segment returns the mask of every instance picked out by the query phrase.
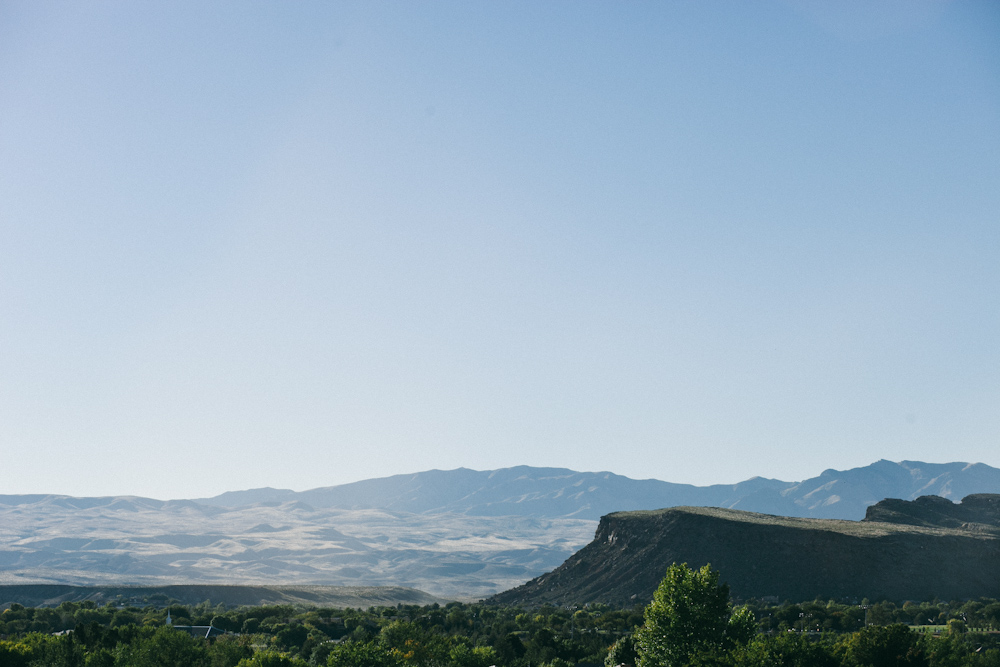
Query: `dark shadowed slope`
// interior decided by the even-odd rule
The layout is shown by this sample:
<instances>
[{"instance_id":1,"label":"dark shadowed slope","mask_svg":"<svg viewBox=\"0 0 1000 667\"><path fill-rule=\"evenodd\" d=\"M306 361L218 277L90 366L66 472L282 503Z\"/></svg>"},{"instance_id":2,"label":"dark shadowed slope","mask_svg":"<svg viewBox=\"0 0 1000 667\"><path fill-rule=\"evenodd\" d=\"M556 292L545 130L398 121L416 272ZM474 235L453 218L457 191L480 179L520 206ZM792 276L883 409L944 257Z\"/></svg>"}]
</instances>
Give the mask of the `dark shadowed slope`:
<instances>
[{"instance_id":1,"label":"dark shadowed slope","mask_svg":"<svg viewBox=\"0 0 1000 667\"><path fill-rule=\"evenodd\" d=\"M972 494L964 498L961 503L954 503L938 496L924 496L912 501L890 498L882 501L868 508L865 521L872 522L883 522L921 526L955 528L983 532L1000 533L1000 495L992 494Z\"/></svg>"},{"instance_id":2,"label":"dark shadowed slope","mask_svg":"<svg viewBox=\"0 0 1000 667\"><path fill-rule=\"evenodd\" d=\"M497 603L529 605L602 603L628 605L648 601L668 566L675 561L697 566L710 563L730 586L733 596L746 598L772 596L788 600L827 599L950 599L1000 595L1000 541L996 532L868 521L860 522L779 517L724 509L682 507L667 510L610 514L601 520L595 539L556 570L491 599ZM982 504L982 498L974 498L972 504Z\"/></svg>"}]
</instances>

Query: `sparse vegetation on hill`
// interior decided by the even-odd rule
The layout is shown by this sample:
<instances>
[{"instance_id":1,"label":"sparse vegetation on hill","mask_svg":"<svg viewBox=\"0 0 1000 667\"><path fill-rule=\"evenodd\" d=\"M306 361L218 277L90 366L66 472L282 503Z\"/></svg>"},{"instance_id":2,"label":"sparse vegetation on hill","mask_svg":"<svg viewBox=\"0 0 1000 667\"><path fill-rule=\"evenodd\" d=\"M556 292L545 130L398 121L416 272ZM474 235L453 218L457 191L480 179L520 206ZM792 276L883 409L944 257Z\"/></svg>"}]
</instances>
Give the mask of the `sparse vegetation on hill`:
<instances>
[{"instance_id":1,"label":"sparse vegetation on hill","mask_svg":"<svg viewBox=\"0 0 1000 667\"><path fill-rule=\"evenodd\" d=\"M888 498L868 508L864 522L883 522L932 527L943 527L994 533L1000 533L1000 494L972 494L964 498L961 503L955 503L938 496L923 496L913 501Z\"/></svg>"},{"instance_id":2,"label":"sparse vegetation on hill","mask_svg":"<svg viewBox=\"0 0 1000 667\"><path fill-rule=\"evenodd\" d=\"M883 501L870 510L875 517L908 517L908 523L791 518L714 508L682 507L663 510L614 513L603 518L593 541L555 570L490 599L500 604L579 604L595 601L619 606L649 601L667 565L682 561L698 566L711 562L737 598L750 598L859 600L866 597L905 600L950 599L1000 595L1000 529L992 524L933 522L901 501ZM970 506L934 501L985 520L997 497L983 494L970 498ZM909 505L925 505L926 501L914 501ZM913 516L923 516L919 526Z\"/></svg>"}]
</instances>

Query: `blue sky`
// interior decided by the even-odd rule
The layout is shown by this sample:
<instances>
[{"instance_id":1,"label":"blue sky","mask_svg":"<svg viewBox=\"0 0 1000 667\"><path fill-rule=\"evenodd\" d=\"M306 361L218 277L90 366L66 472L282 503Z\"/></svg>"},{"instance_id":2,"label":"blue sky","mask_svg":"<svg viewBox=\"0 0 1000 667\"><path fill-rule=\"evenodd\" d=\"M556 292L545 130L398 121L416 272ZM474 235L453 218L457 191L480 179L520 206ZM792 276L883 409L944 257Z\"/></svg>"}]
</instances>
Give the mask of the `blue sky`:
<instances>
[{"instance_id":1,"label":"blue sky","mask_svg":"<svg viewBox=\"0 0 1000 667\"><path fill-rule=\"evenodd\" d=\"M260 485L302 489L431 468L545 465L701 484L738 481L757 474L791 480L879 460L978 461L1000 467L1000 10L994 2L776 2L56 3L0 3L0 468L0 491L192 497Z\"/></svg>"}]
</instances>

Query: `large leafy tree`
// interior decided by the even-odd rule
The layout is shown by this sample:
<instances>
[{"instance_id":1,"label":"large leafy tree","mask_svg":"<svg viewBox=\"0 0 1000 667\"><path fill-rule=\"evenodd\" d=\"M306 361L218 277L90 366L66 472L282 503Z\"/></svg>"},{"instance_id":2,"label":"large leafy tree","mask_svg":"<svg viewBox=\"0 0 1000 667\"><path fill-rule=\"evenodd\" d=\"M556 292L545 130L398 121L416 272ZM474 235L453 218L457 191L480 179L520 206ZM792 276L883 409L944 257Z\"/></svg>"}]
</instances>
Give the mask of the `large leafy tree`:
<instances>
[{"instance_id":1,"label":"large leafy tree","mask_svg":"<svg viewBox=\"0 0 1000 667\"><path fill-rule=\"evenodd\" d=\"M675 563L669 567L644 615L646 623L636 632L637 667L681 667L690 663L692 658L700 654L720 653L750 641L755 631L755 622L752 612L744 607L732 612L728 585L719 584L719 574L706 565L697 570Z\"/></svg>"},{"instance_id":2,"label":"large leafy tree","mask_svg":"<svg viewBox=\"0 0 1000 667\"><path fill-rule=\"evenodd\" d=\"M335 646L328 656L327 663L328 667L400 667L400 662L396 653L377 642L359 642L349 641Z\"/></svg>"},{"instance_id":3,"label":"large leafy tree","mask_svg":"<svg viewBox=\"0 0 1000 667\"><path fill-rule=\"evenodd\" d=\"M762 635L754 638L738 655L735 662L742 667L837 667L841 663L833 654L828 643L820 641L811 641L802 633L784 632L770 637Z\"/></svg>"},{"instance_id":4,"label":"large leafy tree","mask_svg":"<svg viewBox=\"0 0 1000 667\"><path fill-rule=\"evenodd\" d=\"M0 640L0 665L12 667L27 667L32 659L32 651L30 647L25 644L2 640Z\"/></svg>"},{"instance_id":5,"label":"large leafy tree","mask_svg":"<svg viewBox=\"0 0 1000 667\"><path fill-rule=\"evenodd\" d=\"M193 638L185 632L181 632L169 627L160 627L151 634L136 638L129 644L119 644L115 650L115 665L127 665L131 667L204 667L207 663L207 657L201 641Z\"/></svg>"},{"instance_id":6,"label":"large leafy tree","mask_svg":"<svg viewBox=\"0 0 1000 667\"><path fill-rule=\"evenodd\" d=\"M610 648L605 660L605 667L617 667L621 665L632 667L635 665L637 657L634 636L628 635L617 640Z\"/></svg>"},{"instance_id":7,"label":"large leafy tree","mask_svg":"<svg viewBox=\"0 0 1000 667\"><path fill-rule=\"evenodd\" d=\"M862 667L926 667L929 663L922 639L907 626L900 624L883 626L869 626L845 638L841 643L841 648L846 655L846 664Z\"/></svg>"}]
</instances>

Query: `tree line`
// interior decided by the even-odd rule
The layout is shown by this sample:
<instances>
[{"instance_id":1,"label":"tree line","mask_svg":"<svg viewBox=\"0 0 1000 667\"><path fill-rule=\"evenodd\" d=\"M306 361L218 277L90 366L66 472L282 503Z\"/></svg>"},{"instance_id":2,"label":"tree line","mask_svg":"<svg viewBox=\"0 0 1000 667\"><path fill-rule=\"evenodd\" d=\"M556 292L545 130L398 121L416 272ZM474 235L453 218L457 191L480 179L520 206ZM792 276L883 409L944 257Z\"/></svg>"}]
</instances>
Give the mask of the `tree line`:
<instances>
[{"instance_id":1,"label":"tree line","mask_svg":"<svg viewBox=\"0 0 1000 667\"><path fill-rule=\"evenodd\" d=\"M269 606L230 608L217 604L121 606L114 603L66 602L52 609L12 605L0 615L0 667L451 667L569 667L577 664L640 667L720 666L786 667L961 667L1000 667L1000 646L991 630L1000 626L1000 604L997 600L853 603L826 601L767 603L756 601L734 604L717 574L707 566L697 570L672 564L649 606L621 609L596 604L573 608L546 606L533 609L476 604L379 607L351 609ZM174 626L213 626L226 634L205 639L166 625L168 613ZM933 635L920 629L944 631Z\"/></svg>"}]
</instances>

